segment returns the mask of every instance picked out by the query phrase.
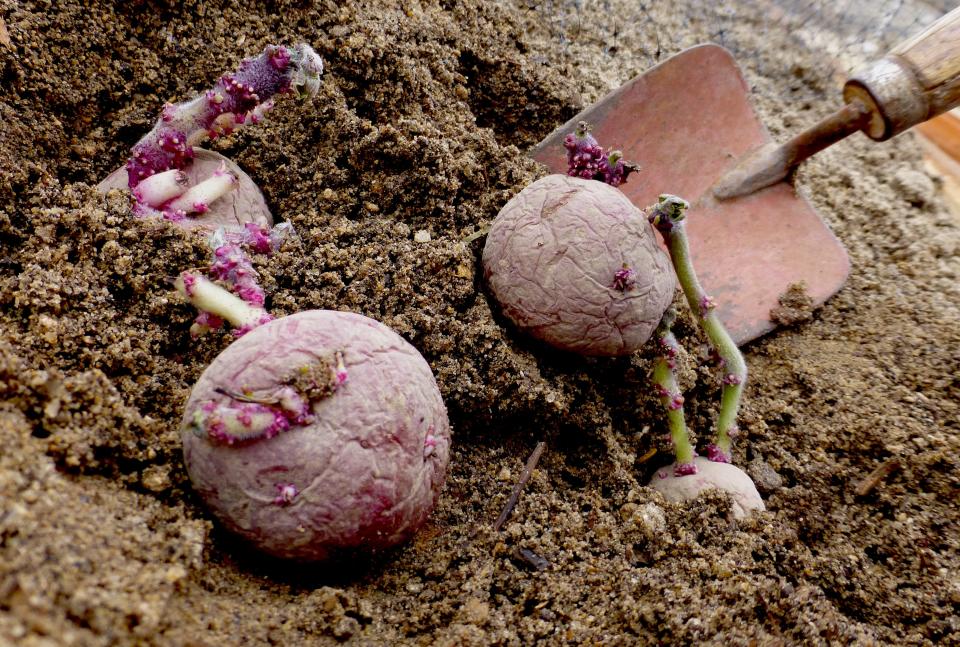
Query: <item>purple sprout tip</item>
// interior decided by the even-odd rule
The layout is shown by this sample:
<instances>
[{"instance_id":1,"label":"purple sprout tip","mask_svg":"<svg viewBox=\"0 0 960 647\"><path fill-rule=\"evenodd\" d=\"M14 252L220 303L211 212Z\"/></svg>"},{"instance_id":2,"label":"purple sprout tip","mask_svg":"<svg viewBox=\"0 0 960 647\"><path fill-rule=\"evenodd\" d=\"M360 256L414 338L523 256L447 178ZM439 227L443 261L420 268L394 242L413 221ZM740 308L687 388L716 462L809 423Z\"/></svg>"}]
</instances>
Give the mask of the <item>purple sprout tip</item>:
<instances>
[{"instance_id":1,"label":"purple sprout tip","mask_svg":"<svg viewBox=\"0 0 960 647\"><path fill-rule=\"evenodd\" d=\"M348 373L344 361L342 352L338 351L335 355L336 362L335 375L336 383L337 387L341 386L347 382L348 378Z\"/></svg>"},{"instance_id":2,"label":"purple sprout tip","mask_svg":"<svg viewBox=\"0 0 960 647\"><path fill-rule=\"evenodd\" d=\"M625 291L632 287L635 283L635 271L625 265L620 270L615 271L613 282L613 288L620 291Z\"/></svg>"},{"instance_id":3,"label":"purple sprout tip","mask_svg":"<svg viewBox=\"0 0 960 647\"><path fill-rule=\"evenodd\" d=\"M567 151L568 170L567 175L580 178L601 181L615 187L625 182L630 173L636 171L639 167L623 160L621 151L605 152L598 142L590 132L588 123L581 122L574 132L567 135L564 140L564 146Z\"/></svg>"},{"instance_id":4,"label":"purple sprout tip","mask_svg":"<svg viewBox=\"0 0 960 647\"><path fill-rule=\"evenodd\" d=\"M133 147L127 166L129 187L133 189L143 180L152 175L172 168L181 169L186 167L194 157L193 145L199 142L205 134L212 139L227 134L248 123L256 123L265 111L272 108L272 96L292 91L315 96L319 91L323 62L313 49L304 43L289 48L281 46L268 46L261 55L245 59L236 71L222 76L213 88L193 99L177 104L165 103L155 127Z\"/></svg>"},{"instance_id":5,"label":"purple sprout tip","mask_svg":"<svg viewBox=\"0 0 960 647\"><path fill-rule=\"evenodd\" d=\"M282 71L287 69L291 59L289 51L283 46L271 46L268 50L269 62L275 69Z\"/></svg>"},{"instance_id":6,"label":"purple sprout tip","mask_svg":"<svg viewBox=\"0 0 960 647\"><path fill-rule=\"evenodd\" d=\"M731 458L730 454L724 451L714 444L710 444L707 448L707 459L713 462L724 463L731 463Z\"/></svg>"},{"instance_id":7,"label":"purple sprout tip","mask_svg":"<svg viewBox=\"0 0 960 647\"><path fill-rule=\"evenodd\" d=\"M424 458L426 458L433 454L437 445L437 440L434 434L434 428L432 425L428 430L424 443Z\"/></svg>"},{"instance_id":8,"label":"purple sprout tip","mask_svg":"<svg viewBox=\"0 0 960 647\"><path fill-rule=\"evenodd\" d=\"M268 323L274 319L274 317L266 312L259 320L254 323L249 324L236 328L232 332L233 336L238 338L241 337L257 327L264 324Z\"/></svg>"},{"instance_id":9,"label":"purple sprout tip","mask_svg":"<svg viewBox=\"0 0 960 647\"><path fill-rule=\"evenodd\" d=\"M298 487L291 483L276 483L277 495L272 502L276 505L283 506L290 505L299 493Z\"/></svg>"},{"instance_id":10,"label":"purple sprout tip","mask_svg":"<svg viewBox=\"0 0 960 647\"><path fill-rule=\"evenodd\" d=\"M699 304L700 314L701 317L705 317L709 312L717 307L716 301L713 297L708 295L704 295L700 300Z\"/></svg>"},{"instance_id":11,"label":"purple sprout tip","mask_svg":"<svg viewBox=\"0 0 960 647\"><path fill-rule=\"evenodd\" d=\"M688 463L679 463L675 465L674 470L674 475L678 477L697 474L698 470L696 464L692 462Z\"/></svg>"}]
</instances>

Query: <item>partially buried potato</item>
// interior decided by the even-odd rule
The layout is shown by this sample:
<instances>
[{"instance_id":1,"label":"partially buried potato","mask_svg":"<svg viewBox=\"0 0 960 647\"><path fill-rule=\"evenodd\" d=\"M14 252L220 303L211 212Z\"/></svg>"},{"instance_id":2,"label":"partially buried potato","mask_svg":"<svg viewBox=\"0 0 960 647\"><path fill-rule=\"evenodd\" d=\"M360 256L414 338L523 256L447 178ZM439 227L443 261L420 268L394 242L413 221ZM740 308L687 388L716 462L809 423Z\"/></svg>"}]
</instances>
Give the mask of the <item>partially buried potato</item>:
<instances>
[{"instance_id":1,"label":"partially buried potato","mask_svg":"<svg viewBox=\"0 0 960 647\"><path fill-rule=\"evenodd\" d=\"M733 517L740 519L756 512L765 510L765 505L752 479L744 472L732 464L712 461L705 458L697 457L692 459L697 471L680 475L674 465L658 470L650 481L649 486L663 495L666 500L673 502L691 501L707 490L717 489L730 494Z\"/></svg>"},{"instance_id":2,"label":"partially buried potato","mask_svg":"<svg viewBox=\"0 0 960 647\"><path fill-rule=\"evenodd\" d=\"M527 186L503 207L490 229L483 254L484 275L503 312L518 328L558 348L586 355L616 356L634 353L649 339L672 300L677 283L667 254L659 245L654 231L644 214L617 189L602 182L552 174Z\"/></svg>"},{"instance_id":3,"label":"partially buried potato","mask_svg":"<svg viewBox=\"0 0 960 647\"><path fill-rule=\"evenodd\" d=\"M219 519L229 528L269 554L300 560L321 560L338 554L387 548L405 540L425 521L440 492L449 458L450 432L445 406L429 366L416 349L385 325L356 313L325 311L306 311L265 323L234 342L203 372L188 401L181 428L185 461L192 483Z\"/></svg>"}]
</instances>

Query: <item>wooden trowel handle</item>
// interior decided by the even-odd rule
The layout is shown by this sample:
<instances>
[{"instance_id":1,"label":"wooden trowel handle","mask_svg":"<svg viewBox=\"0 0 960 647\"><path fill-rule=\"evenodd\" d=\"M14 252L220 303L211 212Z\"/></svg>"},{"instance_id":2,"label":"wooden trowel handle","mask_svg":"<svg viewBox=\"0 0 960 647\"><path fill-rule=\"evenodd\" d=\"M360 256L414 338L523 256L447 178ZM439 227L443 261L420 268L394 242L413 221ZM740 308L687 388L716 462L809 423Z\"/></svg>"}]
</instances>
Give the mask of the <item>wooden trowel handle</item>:
<instances>
[{"instance_id":1,"label":"wooden trowel handle","mask_svg":"<svg viewBox=\"0 0 960 647\"><path fill-rule=\"evenodd\" d=\"M848 104L858 100L870 113L864 132L873 139L882 141L951 109L960 103L960 7L944 16L920 34L898 45L888 55L854 74L844 87L844 99Z\"/></svg>"},{"instance_id":2,"label":"wooden trowel handle","mask_svg":"<svg viewBox=\"0 0 960 647\"><path fill-rule=\"evenodd\" d=\"M920 34L897 46L886 56L854 74L844 86L844 107L780 145L766 144L747 155L714 184L710 191L716 199L725 200L747 195L781 181L802 161L851 134L861 130L875 140L882 141L951 109L960 104L960 7L944 16Z\"/></svg>"}]
</instances>

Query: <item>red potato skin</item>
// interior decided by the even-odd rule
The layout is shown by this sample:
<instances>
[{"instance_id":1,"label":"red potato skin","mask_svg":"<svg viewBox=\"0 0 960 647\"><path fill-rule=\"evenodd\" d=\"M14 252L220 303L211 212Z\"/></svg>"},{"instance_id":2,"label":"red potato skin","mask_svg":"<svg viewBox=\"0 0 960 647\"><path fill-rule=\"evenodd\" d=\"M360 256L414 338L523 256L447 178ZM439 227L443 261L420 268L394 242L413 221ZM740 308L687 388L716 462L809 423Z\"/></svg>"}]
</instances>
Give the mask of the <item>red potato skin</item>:
<instances>
[{"instance_id":1,"label":"red potato skin","mask_svg":"<svg viewBox=\"0 0 960 647\"><path fill-rule=\"evenodd\" d=\"M352 312L308 311L269 322L234 342L203 372L188 401L181 429L186 467L194 486L218 518L229 528L271 555L303 561L324 560L341 552L374 551L404 542L426 519L440 492L449 458L450 432L445 406L429 366L416 349L383 324ZM313 423L294 427L273 437L228 446L196 433L190 421L204 402L226 400L216 389L260 391L274 388L291 370L338 350L342 353L349 377L331 396L313 402ZM299 493L287 504L278 504L278 484L293 484Z\"/></svg>"},{"instance_id":2,"label":"red potato skin","mask_svg":"<svg viewBox=\"0 0 960 647\"><path fill-rule=\"evenodd\" d=\"M649 339L674 296L676 281L667 253L659 246L654 230L643 213L618 190L602 182L552 174L527 186L503 207L490 229L483 254L484 275L503 312L518 328L555 347L585 355L614 356L634 353ZM622 291L614 285L615 274L625 265L633 270L633 285Z\"/></svg>"}]
</instances>

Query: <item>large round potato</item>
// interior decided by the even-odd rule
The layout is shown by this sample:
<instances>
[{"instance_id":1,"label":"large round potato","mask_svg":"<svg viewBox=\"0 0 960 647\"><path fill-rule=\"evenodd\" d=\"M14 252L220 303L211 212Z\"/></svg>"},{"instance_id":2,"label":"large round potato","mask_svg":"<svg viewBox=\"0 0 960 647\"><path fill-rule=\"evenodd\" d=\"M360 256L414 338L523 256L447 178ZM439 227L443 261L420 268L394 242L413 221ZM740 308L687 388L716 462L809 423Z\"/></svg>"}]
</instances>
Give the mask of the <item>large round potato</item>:
<instances>
[{"instance_id":1,"label":"large round potato","mask_svg":"<svg viewBox=\"0 0 960 647\"><path fill-rule=\"evenodd\" d=\"M509 319L522 330L558 348L583 354L610 356L630 354L640 348L652 334L673 297L677 283L666 252L659 247L654 230L643 213L618 190L602 182L552 174L527 186L503 207L490 229L483 254L484 273L490 288Z\"/></svg>"},{"instance_id":2,"label":"large round potato","mask_svg":"<svg viewBox=\"0 0 960 647\"><path fill-rule=\"evenodd\" d=\"M450 431L445 407L429 366L416 349L383 324L355 313L309 310L262 325L234 342L210 364L198 381L187 403L181 431L187 469L193 484L222 523L263 550L279 557L317 561L343 550L375 550L395 545L410 536L426 519L440 491L449 457ZM233 406L230 394L271 394L290 381L290 377L329 358L339 352L346 370L346 381L322 397L309 401L310 419L271 436L228 442L204 430L205 411Z\"/></svg>"}]
</instances>

